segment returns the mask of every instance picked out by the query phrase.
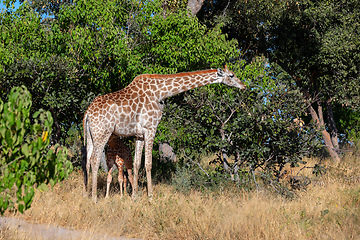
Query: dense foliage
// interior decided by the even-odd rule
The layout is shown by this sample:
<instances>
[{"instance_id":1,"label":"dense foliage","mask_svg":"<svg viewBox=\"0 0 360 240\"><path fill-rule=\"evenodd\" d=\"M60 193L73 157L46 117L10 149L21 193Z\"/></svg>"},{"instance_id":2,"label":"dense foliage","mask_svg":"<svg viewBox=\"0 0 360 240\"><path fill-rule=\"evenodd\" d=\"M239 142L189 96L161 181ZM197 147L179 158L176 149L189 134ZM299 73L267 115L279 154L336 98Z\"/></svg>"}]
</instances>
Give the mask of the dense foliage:
<instances>
[{"instance_id":1,"label":"dense foliage","mask_svg":"<svg viewBox=\"0 0 360 240\"><path fill-rule=\"evenodd\" d=\"M136 76L143 73L172 73L203 69L213 66L219 66L235 53L236 41L226 41L226 36L222 34L219 28L210 29L203 25L194 17L188 17L185 11L180 9L173 12L164 12L161 6L161 1L94 1L76 1L76 4L66 4L56 13L56 17L51 20L43 21L41 15L35 11L25 2L17 10L9 9L0 15L1 29L0 56L2 60L0 64L0 89L2 98L7 95L12 87L24 84L32 94L35 108L41 108L51 111L54 121L54 134L52 138L54 142L64 141L70 129L74 127L78 128L84 111L93 98L97 95L115 91L125 87Z\"/></svg>"},{"instance_id":2,"label":"dense foliage","mask_svg":"<svg viewBox=\"0 0 360 240\"><path fill-rule=\"evenodd\" d=\"M239 176L244 169L252 174L260 170L267 172L272 176L279 177L284 165L298 166L305 156L311 156L319 146L319 137L311 124L305 125L300 117L306 113L306 104L300 91L294 87L286 84L288 80L275 69L270 67L266 67L264 62L259 59L246 66L244 62L233 66L237 75L248 82L248 90L242 91L221 85L211 85L196 91L187 92L181 99L173 99L169 101L168 109L159 130L164 136L173 136L168 139L177 149L179 156L183 156L183 160L196 167L202 156L213 153L217 156L211 162L217 166L216 175L223 174L225 178L232 179L236 181L245 180ZM206 173L208 177L207 181L212 178L211 171ZM168 132L173 134L164 134Z\"/></svg>"},{"instance_id":3,"label":"dense foliage","mask_svg":"<svg viewBox=\"0 0 360 240\"><path fill-rule=\"evenodd\" d=\"M342 115L342 111L333 112L333 106L341 104L345 108L358 108L360 97L359 77L360 65L360 46L359 42L360 6L359 1L330 0L318 1L307 0L295 1L291 0L279 1L267 0L263 1L251 0L242 0L240 1L205 1L202 10L197 14L200 20L210 26L220 21L225 23L223 30L232 38L237 39L246 59L250 60L257 55L264 55L269 58L270 62L279 64L282 69L291 77L303 94L303 98L309 103L307 112L311 113L312 119L322 129L323 139L329 151L334 158L338 159L337 153L333 149L339 149L338 139L340 134L336 126L340 123L335 121L337 115Z\"/></svg>"},{"instance_id":4,"label":"dense foliage","mask_svg":"<svg viewBox=\"0 0 360 240\"><path fill-rule=\"evenodd\" d=\"M204 154L219 156L212 162L217 165L213 175L235 180L240 180L242 171L254 177L254 172L263 169L268 175L278 177L285 164L298 165L303 157L312 154L320 144L318 133L322 133L322 142L334 158L338 160L339 138L345 143L358 139L360 90L359 85L360 48L359 40L360 6L358 1L333 0L329 1L293 0L277 1L270 0L212 1L198 1L196 7L203 4L199 12L186 10L187 1L121 1L80 0L76 1L24 1L17 10L11 7L12 0L5 0L8 8L0 14L0 97L4 102L13 87L25 85L33 97L30 115L41 108L50 112L53 122L50 138L51 143L65 143L74 147L74 154L80 152L78 148L83 114L85 110L95 96L119 90L129 84L135 76L144 73L173 73L221 67L225 63L249 86L245 92L219 85L212 85L181 94L166 101L163 121L159 126L156 143L168 141L185 161L191 161L190 168L199 168L208 179L212 173L200 169L199 160ZM173 167L161 168L160 163L155 161L153 169L167 176L172 176L165 170Z\"/></svg>"},{"instance_id":5,"label":"dense foliage","mask_svg":"<svg viewBox=\"0 0 360 240\"><path fill-rule=\"evenodd\" d=\"M6 209L16 206L19 211L22 212L30 207L34 196L34 187L42 191L47 189L47 183L52 186L66 177L72 169L72 165L67 159L67 149L56 145L49 149L49 136L51 135L53 120L50 113L41 109L35 112L32 118L30 118L30 111L32 103L29 91L23 86L14 88L10 91L8 102L5 103L0 99L0 142L1 146L0 151L0 213L3 214Z\"/></svg>"}]
</instances>

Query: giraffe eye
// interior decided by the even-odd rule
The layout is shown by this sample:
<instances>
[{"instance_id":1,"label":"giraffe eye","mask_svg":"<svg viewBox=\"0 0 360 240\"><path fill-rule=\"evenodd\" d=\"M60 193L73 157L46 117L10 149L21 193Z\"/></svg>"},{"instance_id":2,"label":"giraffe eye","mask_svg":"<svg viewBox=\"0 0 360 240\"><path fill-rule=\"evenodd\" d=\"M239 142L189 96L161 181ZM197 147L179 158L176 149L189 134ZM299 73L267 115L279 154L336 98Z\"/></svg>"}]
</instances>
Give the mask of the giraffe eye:
<instances>
[{"instance_id":1,"label":"giraffe eye","mask_svg":"<svg viewBox=\"0 0 360 240\"><path fill-rule=\"evenodd\" d=\"M234 74L230 74L229 77L232 78L234 77Z\"/></svg>"}]
</instances>

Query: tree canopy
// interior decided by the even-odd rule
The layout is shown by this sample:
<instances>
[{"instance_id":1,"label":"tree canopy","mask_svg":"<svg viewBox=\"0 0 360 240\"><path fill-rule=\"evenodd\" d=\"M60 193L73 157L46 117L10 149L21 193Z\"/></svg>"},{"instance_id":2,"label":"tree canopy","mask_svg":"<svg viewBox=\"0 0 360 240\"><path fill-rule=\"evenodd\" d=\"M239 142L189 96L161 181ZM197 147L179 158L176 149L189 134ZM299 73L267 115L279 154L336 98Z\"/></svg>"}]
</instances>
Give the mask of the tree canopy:
<instances>
[{"instance_id":1,"label":"tree canopy","mask_svg":"<svg viewBox=\"0 0 360 240\"><path fill-rule=\"evenodd\" d=\"M2 96L6 96L12 87L24 84L33 95L35 107L47 109L53 113L55 132L53 139L57 142L61 140L74 123L79 124L83 113L90 101L97 95L115 91L124 87L131 82L134 77L142 73L172 73L202 69L220 65L235 52L236 42L227 40L225 35L221 33L219 28L210 29L203 25L195 17L189 18L185 11L180 9L173 12L167 12L164 18L164 10L161 6L161 1L106 1L78 1L74 4L65 4L61 7L52 21L42 21L42 16L25 1L18 10L10 9L1 13L1 38L0 55L3 60L0 65L1 85Z\"/></svg>"},{"instance_id":2,"label":"tree canopy","mask_svg":"<svg viewBox=\"0 0 360 240\"><path fill-rule=\"evenodd\" d=\"M359 12L360 5L358 1L345 1L341 0L323 1L313 1L309 0L299 1L288 0L284 1L259 1L233 1L221 2L205 1L201 11L197 14L200 20L210 26L220 22L226 23L223 29L231 38L237 39L246 59L251 60L254 56L261 55L268 57L271 64L278 64L295 82L298 88L302 91L304 98L308 103L308 111L323 133L325 144L334 158L338 158L337 154L333 149L338 149L338 131L334 120L333 105L337 104L358 109L360 88L359 83L360 57L359 30L360 17ZM326 114L323 114L323 109L326 109Z\"/></svg>"}]
</instances>

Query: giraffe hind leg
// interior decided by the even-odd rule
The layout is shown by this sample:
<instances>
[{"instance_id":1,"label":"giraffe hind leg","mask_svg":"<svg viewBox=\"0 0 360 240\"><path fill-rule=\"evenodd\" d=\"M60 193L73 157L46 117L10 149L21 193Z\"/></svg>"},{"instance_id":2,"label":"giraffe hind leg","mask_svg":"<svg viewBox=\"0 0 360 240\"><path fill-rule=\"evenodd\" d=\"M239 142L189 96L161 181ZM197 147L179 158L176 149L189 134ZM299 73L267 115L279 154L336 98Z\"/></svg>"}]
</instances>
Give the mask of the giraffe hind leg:
<instances>
[{"instance_id":1,"label":"giraffe hind leg","mask_svg":"<svg viewBox=\"0 0 360 240\"><path fill-rule=\"evenodd\" d=\"M84 196L87 196L88 194L88 183L90 168L91 161L91 157L93 153L93 143L90 139L89 133L87 137L88 140L86 145L81 149L82 151L82 166L84 174Z\"/></svg>"},{"instance_id":2,"label":"giraffe hind leg","mask_svg":"<svg viewBox=\"0 0 360 240\"><path fill-rule=\"evenodd\" d=\"M97 202L97 176L100 162L100 158L101 156L96 151L92 160L93 164L91 164L92 172L92 198L95 203Z\"/></svg>"},{"instance_id":3,"label":"giraffe hind leg","mask_svg":"<svg viewBox=\"0 0 360 240\"><path fill-rule=\"evenodd\" d=\"M118 168L119 172L118 179L120 187L120 195L122 198L123 194L123 186L124 182L127 182L125 181L124 180L124 173L123 169L120 168L119 170Z\"/></svg>"},{"instance_id":4,"label":"giraffe hind leg","mask_svg":"<svg viewBox=\"0 0 360 240\"><path fill-rule=\"evenodd\" d=\"M90 127L89 119L85 116L86 120L83 125L84 129L84 145L81 149L82 157L81 165L83 170L84 176L84 193L83 191L84 196L88 196L88 181L90 169L91 159L91 157L93 153L93 140Z\"/></svg>"},{"instance_id":5,"label":"giraffe hind leg","mask_svg":"<svg viewBox=\"0 0 360 240\"><path fill-rule=\"evenodd\" d=\"M92 177L93 177L92 182L92 198L95 203L97 202L97 176L100 163L100 159L104 149L105 145L111 134L112 133L110 133L106 135L104 134L101 141L97 142L94 142L94 149L90 159L91 159Z\"/></svg>"}]
</instances>

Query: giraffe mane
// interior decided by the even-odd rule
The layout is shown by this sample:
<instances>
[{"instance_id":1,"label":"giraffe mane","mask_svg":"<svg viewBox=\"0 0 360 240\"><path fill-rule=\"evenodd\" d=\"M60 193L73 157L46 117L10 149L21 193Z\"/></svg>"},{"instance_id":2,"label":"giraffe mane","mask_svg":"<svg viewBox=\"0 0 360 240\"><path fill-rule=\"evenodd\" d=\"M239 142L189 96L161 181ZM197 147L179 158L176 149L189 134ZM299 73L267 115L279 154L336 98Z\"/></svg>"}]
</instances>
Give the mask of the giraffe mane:
<instances>
[{"instance_id":1,"label":"giraffe mane","mask_svg":"<svg viewBox=\"0 0 360 240\"><path fill-rule=\"evenodd\" d=\"M138 77L142 77L147 78L147 77L154 78L164 78L181 77L190 76L200 74L204 74L217 72L217 70L215 69L212 69L208 70L204 70L189 72L185 72L173 74L143 74L138 76Z\"/></svg>"}]
</instances>

